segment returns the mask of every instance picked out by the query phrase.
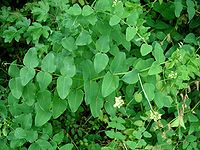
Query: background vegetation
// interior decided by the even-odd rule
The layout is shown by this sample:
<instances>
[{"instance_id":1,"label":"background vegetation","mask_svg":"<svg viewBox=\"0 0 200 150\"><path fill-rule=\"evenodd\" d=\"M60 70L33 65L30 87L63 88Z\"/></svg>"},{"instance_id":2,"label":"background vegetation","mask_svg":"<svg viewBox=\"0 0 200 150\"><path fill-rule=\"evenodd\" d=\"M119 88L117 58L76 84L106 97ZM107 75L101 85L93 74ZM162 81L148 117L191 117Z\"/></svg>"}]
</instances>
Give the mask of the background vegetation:
<instances>
[{"instance_id":1,"label":"background vegetation","mask_svg":"<svg viewBox=\"0 0 200 150\"><path fill-rule=\"evenodd\" d=\"M147 149L164 150L179 149L196 150L200 149L200 100L199 82L200 76L200 59L199 55L200 43L200 2L193 0L110 0L77 0L41 0L17 1L10 0L1 2L0 19L1 24L0 31L0 45L1 49L0 60L1 67L0 72L0 148L4 150L57 150L83 149L96 150Z\"/></svg>"}]
</instances>

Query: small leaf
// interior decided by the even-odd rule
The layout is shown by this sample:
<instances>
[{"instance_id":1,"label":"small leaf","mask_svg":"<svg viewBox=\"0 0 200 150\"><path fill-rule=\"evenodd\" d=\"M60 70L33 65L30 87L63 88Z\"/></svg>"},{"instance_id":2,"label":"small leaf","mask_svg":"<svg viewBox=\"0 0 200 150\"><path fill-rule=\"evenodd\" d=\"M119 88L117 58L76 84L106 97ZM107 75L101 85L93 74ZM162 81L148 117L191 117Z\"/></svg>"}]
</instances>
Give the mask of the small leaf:
<instances>
[{"instance_id":1,"label":"small leaf","mask_svg":"<svg viewBox=\"0 0 200 150\"><path fill-rule=\"evenodd\" d=\"M116 15L112 15L109 22L110 26L113 26L118 24L121 20L121 18Z\"/></svg>"},{"instance_id":2,"label":"small leaf","mask_svg":"<svg viewBox=\"0 0 200 150\"><path fill-rule=\"evenodd\" d=\"M57 87L56 87L58 94L59 95L61 99L65 99L69 93L72 83L72 79L70 77L66 76L60 76L59 78L58 76L57 83Z\"/></svg>"},{"instance_id":3,"label":"small leaf","mask_svg":"<svg viewBox=\"0 0 200 150\"><path fill-rule=\"evenodd\" d=\"M109 51L110 49L110 39L108 35L103 35L101 36L100 36L98 40L97 40L95 45L97 50L105 53Z\"/></svg>"},{"instance_id":4,"label":"small leaf","mask_svg":"<svg viewBox=\"0 0 200 150\"><path fill-rule=\"evenodd\" d=\"M35 74L35 70L32 68L24 67L20 69L20 74L22 85L25 86L30 80L34 78Z\"/></svg>"},{"instance_id":5,"label":"small leaf","mask_svg":"<svg viewBox=\"0 0 200 150\"><path fill-rule=\"evenodd\" d=\"M39 139L35 142L38 144L42 150L53 150L53 148L51 144L46 140L42 139Z\"/></svg>"},{"instance_id":6,"label":"small leaf","mask_svg":"<svg viewBox=\"0 0 200 150\"><path fill-rule=\"evenodd\" d=\"M18 67L17 66L16 61L17 60L13 61L9 67L8 72L9 76L14 77L12 78L16 77L19 77L20 73L20 71Z\"/></svg>"},{"instance_id":7,"label":"small leaf","mask_svg":"<svg viewBox=\"0 0 200 150\"><path fill-rule=\"evenodd\" d=\"M47 72L52 73L56 70L55 59L55 57L53 53L49 53L43 58L41 66L42 70Z\"/></svg>"},{"instance_id":8,"label":"small leaf","mask_svg":"<svg viewBox=\"0 0 200 150\"><path fill-rule=\"evenodd\" d=\"M151 83L146 83L142 86L144 86L144 91L145 91L147 96L150 100L154 99L155 95L154 90L155 90L155 86Z\"/></svg>"},{"instance_id":9,"label":"small leaf","mask_svg":"<svg viewBox=\"0 0 200 150\"><path fill-rule=\"evenodd\" d=\"M159 64L164 62L165 61L165 57L164 52L160 44L158 43L156 43L154 47L153 53L153 57L154 56L156 60Z\"/></svg>"},{"instance_id":10,"label":"small leaf","mask_svg":"<svg viewBox=\"0 0 200 150\"><path fill-rule=\"evenodd\" d=\"M109 59L107 55L106 54L98 53L95 55L94 62L94 67L96 72L99 73L104 70L108 63Z\"/></svg>"},{"instance_id":11,"label":"small leaf","mask_svg":"<svg viewBox=\"0 0 200 150\"><path fill-rule=\"evenodd\" d=\"M77 49L77 46L75 44L75 40L71 35L70 37L66 37L62 39L61 43L63 47L71 52L72 51Z\"/></svg>"},{"instance_id":12,"label":"small leaf","mask_svg":"<svg viewBox=\"0 0 200 150\"><path fill-rule=\"evenodd\" d=\"M76 74L76 66L75 66L73 57L72 57L68 56L70 57L65 57L62 62L62 67L61 65L60 71L63 76L67 76L72 77Z\"/></svg>"},{"instance_id":13,"label":"small leaf","mask_svg":"<svg viewBox=\"0 0 200 150\"><path fill-rule=\"evenodd\" d=\"M9 87L11 90L12 95L16 98L18 99L22 96L23 88L21 81L21 78L19 77L15 78L14 78L9 81Z\"/></svg>"},{"instance_id":14,"label":"small leaf","mask_svg":"<svg viewBox=\"0 0 200 150\"><path fill-rule=\"evenodd\" d=\"M90 44L92 41L92 40L91 36L89 32L85 30L83 30L79 35L76 40L75 42L77 46L81 46Z\"/></svg>"},{"instance_id":15,"label":"small leaf","mask_svg":"<svg viewBox=\"0 0 200 150\"><path fill-rule=\"evenodd\" d=\"M160 63L154 62L153 63L150 68L148 72L149 75L154 75L158 74L162 72L162 67L158 64Z\"/></svg>"},{"instance_id":16,"label":"small leaf","mask_svg":"<svg viewBox=\"0 0 200 150\"><path fill-rule=\"evenodd\" d=\"M117 89L119 85L119 77L117 76L112 75L110 72L107 72L103 79L102 86L102 93L103 97L107 97L109 95Z\"/></svg>"},{"instance_id":17,"label":"small leaf","mask_svg":"<svg viewBox=\"0 0 200 150\"><path fill-rule=\"evenodd\" d=\"M190 22L193 17L194 17L195 13L195 5L193 1L191 0L186 0L187 9L189 20Z\"/></svg>"},{"instance_id":18,"label":"small leaf","mask_svg":"<svg viewBox=\"0 0 200 150\"><path fill-rule=\"evenodd\" d=\"M192 33L190 33L185 37L184 42L187 43L192 44L196 44L196 38L194 34Z\"/></svg>"},{"instance_id":19,"label":"small leaf","mask_svg":"<svg viewBox=\"0 0 200 150\"><path fill-rule=\"evenodd\" d=\"M14 132L14 134L15 138L20 139L22 139L26 137L26 131L22 128L16 128Z\"/></svg>"},{"instance_id":20,"label":"small leaf","mask_svg":"<svg viewBox=\"0 0 200 150\"><path fill-rule=\"evenodd\" d=\"M142 94L138 92L135 92L134 94L134 98L137 103L140 103L142 100Z\"/></svg>"},{"instance_id":21,"label":"small leaf","mask_svg":"<svg viewBox=\"0 0 200 150\"><path fill-rule=\"evenodd\" d=\"M115 56L112 62L111 61L110 70L113 74L114 73L124 72L128 70L128 68L126 64L126 54L123 52L118 52Z\"/></svg>"},{"instance_id":22,"label":"small leaf","mask_svg":"<svg viewBox=\"0 0 200 150\"><path fill-rule=\"evenodd\" d=\"M140 49L141 55L144 56L145 56L150 53L153 49L154 48L150 45L146 44L142 44L141 48Z\"/></svg>"},{"instance_id":23,"label":"small leaf","mask_svg":"<svg viewBox=\"0 0 200 150\"><path fill-rule=\"evenodd\" d=\"M37 81L39 84L40 89L43 90L47 89L48 85L52 82L52 75L47 72L41 71L37 73L36 77Z\"/></svg>"},{"instance_id":24,"label":"small leaf","mask_svg":"<svg viewBox=\"0 0 200 150\"><path fill-rule=\"evenodd\" d=\"M66 144L62 146L58 149L63 150L72 150L73 146L73 144Z\"/></svg>"},{"instance_id":25,"label":"small leaf","mask_svg":"<svg viewBox=\"0 0 200 150\"><path fill-rule=\"evenodd\" d=\"M134 70L131 71L124 75L122 78L123 81L129 84L134 84L138 82L138 71L134 69Z\"/></svg>"},{"instance_id":26,"label":"small leaf","mask_svg":"<svg viewBox=\"0 0 200 150\"><path fill-rule=\"evenodd\" d=\"M68 103L70 108L72 112L76 112L81 104L82 103L84 94L82 90L78 89L80 90L71 90L68 96Z\"/></svg>"},{"instance_id":27,"label":"small leaf","mask_svg":"<svg viewBox=\"0 0 200 150\"><path fill-rule=\"evenodd\" d=\"M82 11L80 6L78 4L74 4L73 6L69 8L67 12L71 15L77 16L81 14Z\"/></svg>"},{"instance_id":28,"label":"small leaf","mask_svg":"<svg viewBox=\"0 0 200 150\"><path fill-rule=\"evenodd\" d=\"M131 150L135 150L137 145L137 143L132 141L125 141L125 142Z\"/></svg>"},{"instance_id":29,"label":"small leaf","mask_svg":"<svg viewBox=\"0 0 200 150\"><path fill-rule=\"evenodd\" d=\"M27 53L26 53L24 57L23 62L26 67L33 68L37 67L39 63L39 60L37 56L37 50L34 48L30 48L32 49L29 49Z\"/></svg>"},{"instance_id":30,"label":"small leaf","mask_svg":"<svg viewBox=\"0 0 200 150\"><path fill-rule=\"evenodd\" d=\"M126 32L126 39L127 41L131 41L135 36L137 32L137 29L134 27L127 27Z\"/></svg>"},{"instance_id":31,"label":"small leaf","mask_svg":"<svg viewBox=\"0 0 200 150\"><path fill-rule=\"evenodd\" d=\"M43 90L45 91L39 91L37 94L37 100L40 107L43 111L48 111L50 109L51 101L51 93L47 90Z\"/></svg>"},{"instance_id":32,"label":"small leaf","mask_svg":"<svg viewBox=\"0 0 200 150\"><path fill-rule=\"evenodd\" d=\"M149 132L145 131L144 130L143 136L146 138L151 138L152 136Z\"/></svg>"},{"instance_id":33,"label":"small leaf","mask_svg":"<svg viewBox=\"0 0 200 150\"><path fill-rule=\"evenodd\" d=\"M180 17L181 11L182 13L183 7L182 0L176 0L174 1L175 11L175 15L176 17Z\"/></svg>"},{"instance_id":34,"label":"small leaf","mask_svg":"<svg viewBox=\"0 0 200 150\"><path fill-rule=\"evenodd\" d=\"M88 16L90 15L95 11L92 9L93 8L88 5L84 5L82 12L83 17L84 16Z\"/></svg>"}]
</instances>

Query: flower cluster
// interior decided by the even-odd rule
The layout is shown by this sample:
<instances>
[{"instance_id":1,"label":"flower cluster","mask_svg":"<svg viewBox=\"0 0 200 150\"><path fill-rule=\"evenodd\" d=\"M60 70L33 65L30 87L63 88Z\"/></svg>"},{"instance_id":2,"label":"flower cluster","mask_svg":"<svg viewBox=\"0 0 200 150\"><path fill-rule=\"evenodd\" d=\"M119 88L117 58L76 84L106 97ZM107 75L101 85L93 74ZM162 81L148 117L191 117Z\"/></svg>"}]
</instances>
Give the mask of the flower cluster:
<instances>
[{"instance_id":1,"label":"flower cluster","mask_svg":"<svg viewBox=\"0 0 200 150\"><path fill-rule=\"evenodd\" d=\"M123 98L122 100L121 96L117 97L115 97L115 104L112 106L120 108L124 103Z\"/></svg>"},{"instance_id":2,"label":"flower cluster","mask_svg":"<svg viewBox=\"0 0 200 150\"><path fill-rule=\"evenodd\" d=\"M157 113L159 112L153 111L155 112L151 111L150 112L150 119L152 119L157 122L157 121L161 119L161 114Z\"/></svg>"}]
</instances>

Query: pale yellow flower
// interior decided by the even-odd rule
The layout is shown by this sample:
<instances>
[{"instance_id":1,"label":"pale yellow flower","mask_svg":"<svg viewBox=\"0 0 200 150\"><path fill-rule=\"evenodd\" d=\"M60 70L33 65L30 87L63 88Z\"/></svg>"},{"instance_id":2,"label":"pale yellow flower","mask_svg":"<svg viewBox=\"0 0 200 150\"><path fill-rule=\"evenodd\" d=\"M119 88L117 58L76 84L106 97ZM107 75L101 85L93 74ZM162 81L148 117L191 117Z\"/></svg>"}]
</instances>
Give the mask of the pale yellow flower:
<instances>
[{"instance_id":1,"label":"pale yellow flower","mask_svg":"<svg viewBox=\"0 0 200 150\"><path fill-rule=\"evenodd\" d=\"M124 103L124 102L121 96L117 97L115 97L115 104L112 106L120 108Z\"/></svg>"}]
</instances>

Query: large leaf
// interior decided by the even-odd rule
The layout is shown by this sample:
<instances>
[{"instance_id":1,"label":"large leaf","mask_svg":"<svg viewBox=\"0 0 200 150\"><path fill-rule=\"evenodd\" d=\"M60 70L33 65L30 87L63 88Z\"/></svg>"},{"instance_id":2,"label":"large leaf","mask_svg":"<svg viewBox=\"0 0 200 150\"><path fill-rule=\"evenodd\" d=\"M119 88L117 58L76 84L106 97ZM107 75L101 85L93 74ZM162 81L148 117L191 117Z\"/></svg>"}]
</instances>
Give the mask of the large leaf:
<instances>
[{"instance_id":1,"label":"large leaf","mask_svg":"<svg viewBox=\"0 0 200 150\"><path fill-rule=\"evenodd\" d=\"M47 90L43 90L45 91L39 91L37 94L37 100L39 105L42 110L47 111L50 109L51 101L51 93Z\"/></svg>"},{"instance_id":2,"label":"large leaf","mask_svg":"<svg viewBox=\"0 0 200 150\"><path fill-rule=\"evenodd\" d=\"M64 76L67 75L65 76L73 77L76 73L76 66L75 66L73 57L65 57L62 62L62 67L60 69L61 74Z\"/></svg>"},{"instance_id":3,"label":"large leaf","mask_svg":"<svg viewBox=\"0 0 200 150\"><path fill-rule=\"evenodd\" d=\"M95 45L97 50L105 53L109 51L110 49L110 39L108 35L103 35L101 36L100 36L98 40L97 40Z\"/></svg>"},{"instance_id":4,"label":"large leaf","mask_svg":"<svg viewBox=\"0 0 200 150\"><path fill-rule=\"evenodd\" d=\"M94 62L94 67L96 72L98 73L105 69L106 65L107 66L109 59L107 55L106 54L98 53L95 55Z\"/></svg>"},{"instance_id":5,"label":"large leaf","mask_svg":"<svg viewBox=\"0 0 200 150\"><path fill-rule=\"evenodd\" d=\"M84 5L82 12L83 17L84 16L88 16L90 15L95 11L92 9L93 8L88 5Z\"/></svg>"},{"instance_id":6,"label":"large leaf","mask_svg":"<svg viewBox=\"0 0 200 150\"><path fill-rule=\"evenodd\" d=\"M30 48L32 49L29 49L27 53L25 55L23 61L24 65L30 68L34 68L38 66L39 62L39 60L37 56L37 50L34 48Z\"/></svg>"},{"instance_id":7,"label":"large leaf","mask_svg":"<svg viewBox=\"0 0 200 150\"><path fill-rule=\"evenodd\" d=\"M70 37L66 37L62 39L61 43L64 48L70 51L72 51L78 48L77 47L75 44L75 40L71 35Z\"/></svg>"},{"instance_id":8,"label":"large leaf","mask_svg":"<svg viewBox=\"0 0 200 150\"><path fill-rule=\"evenodd\" d=\"M18 99L22 96L23 88L21 81L21 78L19 77L15 78L14 78L9 81L9 87L13 96Z\"/></svg>"},{"instance_id":9,"label":"large leaf","mask_svg":"<svg viewBox=\"0 0 200 150\"><path fill-rule=\"evenodd\" d=\"M34 104L35 100L36 87L34 83L30 82L24 87L24 88L22 96L23 98L23 100L28 106L32 106Z\"/></svg>"},{"instance_id":10,"label":"large leaf","mask_svg":"<svg viewBox=\"0 0 200 150\"><path fill-rule=\"evenodd\" d=\"M76 112L81 104L82 103L84 94L82 90L78 89L80 90L71 90L68 96L68 100L69 106L72 112Z\"/></svg>"},{"instance_id":11,"label":"large leaf","mask_svg":"<svg viewBox=\"0 0 200 150\"><path fill-rule=\"evenodd\" d=\"M35 74L35 70L32 68L24 67L20 69L20 74L22 85L25 86L30 80L34 78Z\"/></svg>"},{"instance_id":12,"label":"large leaf","mask_svg":"<svg viewBox=\"0 0 200 150\"><path fill-rule=\"evenodd\" d=\"M49 53L43 58L41 66L42 70L47 72L52 73L56 70L55 59L55 57L53 53Z\"/></svg>"},{"instance_id":13,"label":"large leaf","mask_svg":"<svg viewBox=\"0 0 200 150\"><path fill-rule=\"evenodd\" d=\"M95 94L94 89L96 89L97 84L96 86L97 83L94 81L90 80L86 80L85 79L84 84L85 98L84 99L86 103L86 105L90 104L93 99L95 98Z\"/></svg>"},{"instance_id":14,"label":"large leaf","mask_svg":"<svg viewBox=\"0 0 200 150\"><path fill-rule=\"evenodd\" d=\"M109 22L110 26L112 26L116 25L120 22L121 18L116 15L112 15Z\"/></svg>"},{"instance_id":15,"label":"large leaf","mask_svg":"<svg viewBox=\"0 0 200 150\"><path fill-rule=\"evenodd\" d=\"M92 40L91 36L89 32L85 30L83 30L79 35L76 40L75 42L77 46L81 46L90 44L92 41Z\"/></svg>"},{"instance_id":16,"label":"large leaf","mask_svg":"<svg viewBox=\"0 0 200 150\"><path fill-rule=\"evenodd\" d=\"M50 73L42 71L41 71L37 73L36 77L37 81L39 84L39 86L41 90L45 90L51 82L52 80L52 75Z\"/></svg>"},{"instance_id":17,"label":"large leaf","mask_svg":"<svg viewBox=\"0 0 200 150\"><path fill-rule=\"evenodd\" d=\"M103 79L102 86L102 93L103 97L105 97L109 95L117 89L119 85L119 77L117 76L115 76L109 72L107 72Z\"/></svg>"},{"instance_id":18,"label":"large leaf","mask_svg":"<svg viewBox=\"0 0 200 150\"><path fill-rule=\"evenodd\" d=\"M195 5L193 1L191 0L186 0L187 9L189 20L190 22L191 20L194 16L196 11L195 10Z\"/></svg>"},{"instance_id":19,"label":"large leaf","mask_svg":"<svg viewBox=\"0 0 200 150\"><path fill-rule=\"evenodd\" d=\"M174 1L175 11L175 15L176 17L180 17L181 11L182 13L183 7L182 0L176 0Z\"/></svg>"},{"instance_id":20,"label":"large leaf","mask_svg":"<svg viewBox=\"0 0 200 150\"><path fill-rule=\"evenodd\" d=\"M58 76L57 83L57 87L56 87L58 94L61 99L65 99L69 93L71 85L72 85L72 79L70 77L66 76L60 76L59 78Z\"/></svg>"},{"instance_id":21,"label":"large leaf","mask_svg":"<svg viewBox=\"0 0 200 150\"><path fill-rule=\"evenodd\" d=\"M67 106L66 100L64 100L60 99L57 95L55 97L54 95L52 108L53 118L56 119L57 118L66 110Z\"/></svg>"},{"instance_id":22,"label":"large leaf","mask_svg":"<svg viewBox=\"0 0 200 150\"><path fill-rule=\"evenodd\" d=\"M121 52L117 53L112 62L110 66L110 70L112 73L116 73L126 71L127 70L126 61L126 56L124 52Z\"/></svg>"},{"instance_id":23,"label":"large leaf","mask_svg":"<svg viewBox=\"0 0 200 150\"><path fill-rule=\"evenodd\" d=\"M35 122L35 126L39 127L43 125L49 120L50 120L52 113L49 111L43 111L39 106L35 106L37 107L36 110Z\"/></svg>"},{"instance_id":24,"label":"large leaf","mask_svg":"<svg viewBox=\"0 0 200 150\"><path fill-rule=\"evenodd\" d=\"M101 89L99 85L97 85L99 84L95 82L94 84L93 95L93 99L91 99L90 105L90 109L93 117L99 117L99 116L101 112L102 111L100 111L103 106L103 99L101 93Z\"/></svg>"},{"instance_id":25,"label":"large leaf","mask_svg":"<svg viewBox=\"0 0 200 150\"><path fill-rule=\"evenodd\" d=\"M150 68L148 72L149 75L153 75L158 74L161 72L162 72L162 68L159 64L158 62L153 62L153 63Z\"/></svg>"},{"instance_id":26,"label":"large leaf","mask_svg":"<svg viewBox=\"0 0 200 150\"><path fill-rule=\"evenodd\" d=\"M19 77L20 73L20 71L18 67L17 66L16 61L17 60L13 61L9 67L8 72L9 76L14 77L12 78L16 77Z\"/></svg>"}]
</instances>

